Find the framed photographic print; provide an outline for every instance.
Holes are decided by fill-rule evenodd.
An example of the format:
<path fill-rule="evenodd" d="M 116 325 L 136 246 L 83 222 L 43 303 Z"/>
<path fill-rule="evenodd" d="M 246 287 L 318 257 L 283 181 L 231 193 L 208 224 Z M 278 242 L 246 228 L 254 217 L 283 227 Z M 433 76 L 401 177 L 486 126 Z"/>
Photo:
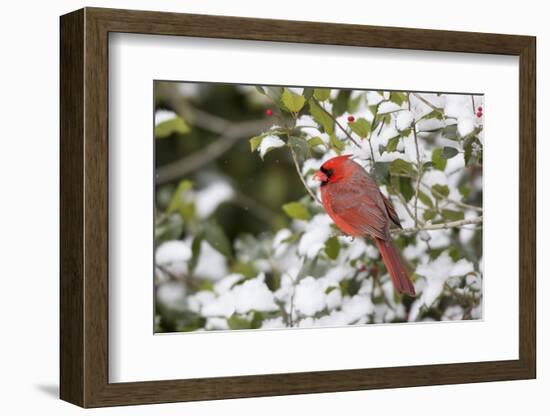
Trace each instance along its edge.
<path fill-rule="evenodd" d="M 84 407 L 153 403 L 521 379 L 536 377 L 535 288 L 535 116 L 535 37 L 88 8 L 61 16 L 61 398 Z"/>

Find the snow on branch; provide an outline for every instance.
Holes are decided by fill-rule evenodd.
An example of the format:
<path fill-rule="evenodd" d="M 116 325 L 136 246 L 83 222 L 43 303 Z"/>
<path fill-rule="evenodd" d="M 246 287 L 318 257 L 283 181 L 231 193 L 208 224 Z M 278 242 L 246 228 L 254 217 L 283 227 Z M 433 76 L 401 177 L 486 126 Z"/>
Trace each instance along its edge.
<path fill-rule="evenodd" d="M 449 229 L 454 228 L 458 228 L 462 227 L 466 225 L 474 225 L 481 224 L 483 220 L 483 216 L 479 216 L 472 219 L 466 219 L 443 223 L 431 224 L 425 225 L 421 227 L 416 227 L 401 229 L 396 229 L 391 231 L 393 235 L 407 234 L 414 233 L 422 231 L 431 231 Z"/>

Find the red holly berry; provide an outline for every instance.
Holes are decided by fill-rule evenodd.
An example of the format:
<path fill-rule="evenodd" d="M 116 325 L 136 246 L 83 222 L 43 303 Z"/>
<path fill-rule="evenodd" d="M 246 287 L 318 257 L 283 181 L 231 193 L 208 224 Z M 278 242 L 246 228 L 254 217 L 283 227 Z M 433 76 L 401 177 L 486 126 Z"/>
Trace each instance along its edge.
<path fill-rule="evenodd" d="M 366 271 L 366 267 L 364 264 L 359 267 L 359 272 L 363 272 Z"/>
<path fill-rule="evenodd" d="M 477 112 L 482 112 L 483 110 L 482 106 L 480 106 L 477 108 Z"/>
<path fill-rule="evenodd" d="M 478 111 L 476 114 L 477 117 L 479 118 L 483 116 L 483 115 L 482 111 Z"/>
<path fill-rule="evenodd" d="M 348 122 L 350 123 L 355 121 L 355 117 L 353 115 L 349 115 L 347 118 Z"/>
<path fill-rule="evenodd" d="M 269 109 L 266 109 L 265 114 L 269 117 L 271 117 L 273 115 L 273 111 L 270 107 Z"/>
<path fill-rule="evenodd" d="M 376 266 L 372 266 L 370 269 L 370 275 L 374 276 L 375 277 L 377 276 L 379 271 L 378 272 L 378 267 Z"/>

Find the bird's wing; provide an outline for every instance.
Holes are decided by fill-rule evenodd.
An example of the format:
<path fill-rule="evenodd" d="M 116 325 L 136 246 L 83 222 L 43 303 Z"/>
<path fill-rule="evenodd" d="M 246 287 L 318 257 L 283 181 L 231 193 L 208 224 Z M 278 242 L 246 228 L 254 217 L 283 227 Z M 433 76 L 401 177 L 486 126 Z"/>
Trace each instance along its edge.
<path fill-rule="evenodd" d="M 402 228 L 399 217 L 394 207 L 388 198 L 381 194 L 387 211 L 389 217 L 392 221 L 397 227 Z"/>
<path fill-rule="evenodd" d="M 375 237 L 385 240 L 389 238 L 388 223 L 388 216 L 382 195 L 376 183 L 370 178 L 365 176 L 356 180 L 338 183 L 338 186 L 331 186 L 328 191 L 330 195 L 329 201 L 330 205 L 330 209 L 337 225 L 344 223 L 346 227 L 355 230 L 357 234 L 369 235 Z"/>

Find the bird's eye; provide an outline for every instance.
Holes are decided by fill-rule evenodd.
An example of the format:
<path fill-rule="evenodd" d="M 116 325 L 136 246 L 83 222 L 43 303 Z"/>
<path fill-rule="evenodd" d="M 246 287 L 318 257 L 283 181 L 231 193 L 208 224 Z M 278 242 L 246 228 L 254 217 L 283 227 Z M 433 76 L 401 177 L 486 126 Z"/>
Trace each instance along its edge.
<path fill-rule="evenodd" d="M 333 173 L 334 173 L 334 169 L 330 168 L 331 169 L 324 168 L 326 167 L 321 167 L 320 171 L 321 170 L 327 177 L 328 178 L 330 178 Z"/>

